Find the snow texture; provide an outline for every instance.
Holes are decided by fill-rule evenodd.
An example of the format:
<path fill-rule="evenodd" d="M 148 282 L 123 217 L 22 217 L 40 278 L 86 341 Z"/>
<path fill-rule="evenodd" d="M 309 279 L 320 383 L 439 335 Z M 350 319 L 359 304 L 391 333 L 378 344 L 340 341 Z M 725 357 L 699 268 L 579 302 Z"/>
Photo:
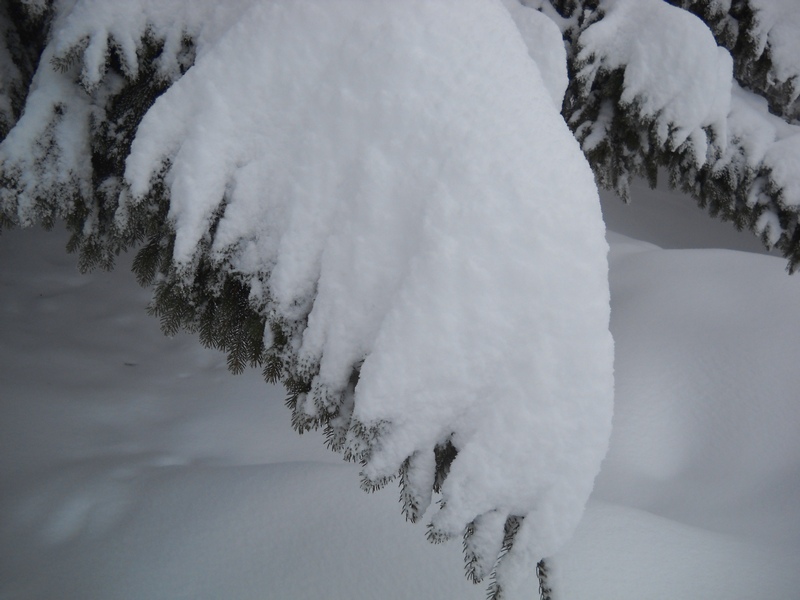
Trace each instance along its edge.
<path fill-rule="evenodd" d="M 54 16 L 52 38 L 46 46 L 31 84 L 23 115 L 0 146 L 0 173 L 15 183 L 15 195 L 0 199 L 15 206 L 16 219 L 24 226 L 38 222 L 40 199 L 56 196 L 62 199 L 57 208 L 57 216 L 66 217 L 73 206 L 71 202 L 74 198 L 90 198 L 93 173 L 89 155 L 94 122 L 103 122 L 105 98 L 123 86 L 122 78 L 106 71 L 109 49 L 113 46 L 121 60 L 123 73 L 134 78 L 139 70 L 137 53 L 142 39 L 147 36 L 164 44 L 158 63 L 156 77 L 172 82 L 179 74 L 183 37 L 195 39 L 198 53 L 208 49 L 224 30 L 230 27 L 255 0 L 232 0 L 221 3 L 206 1 L 180 0 L 168 3 L 155 0 L 143 0 L 121 3 L 109 0 L 60 1 L 53 4 Z M 34 1 L 30 6 L 37 8 L 40 4 Z"/>
<path fill-rule="evenodd" d="M 141 40 L 145 34 L 164 43 L 164 49 L 159 58 L 159 76 L 174 80 L 179 74 L 179 67 L 174 61 L 184 37 L 194 39 L 200 54 L 209 49 L 222 33 L 231 27 L 256 0 L 227 0 L 223 3 L 206 0 L 173 0 L 166 2 L 155 0 L 139 0 L 121 3 L 110 0 L 83 0 L 76 2 L 60 2 L 58 8 L 60 21 L 53 26 L 54 37 L 50 45 L 54 57 L 65 58 L 76 52 L 80 53 L 81 72 L 80 81 L 87 90 L 96 89 L 105 75 L 109 47 L 113 45 L 121 59 L 123 74 L 134 78 L 139 69 L 137 51 Z"/>
<path fill-rule="evenodd" d="M 744 192 L 748 207 L 756 211 L 755 230 L 768 244 L 775 245 L 782 238 L 788 245 L 794 221 L 793 213 L 800 207 L 800 127 L 770 113 L 767 101 L 733 80 L 733 61 L 726 49 L 718 47 L 708 26 L 688 11 L 659 0 L 603 0 L 598 7 L 601 18 L 589 22 L 578 38 L 578 80 L 585 95 L 592 95 L 591 86 L 599 76 L 618 70 L 624 74 L 618 107 L 609 99 L 599 101 L 597 117 L 580 125 L 578 133 L 585 151 L 593 151 L 607 138 L 615 116 L 628 114 L 655 125 L 656 143 L 671 151 L 691 150 L 694 164 L 685 164 L 685 169 L 708 167 L 713 177 Z M 762 44 L 760 52 L 769 47 L 774 33 L 776 48 L 774 59 L 784 65 L 782 72 L 790 81 L 795 81 L 786 69 L 798 64 L 788 51 L 798 36 L 787 37 L 785 31 L 793 31 L 798 12 L 794 2 L 756 3 L 756 23 L 764 25 L 750 33 Z M 729 4 L 721 3 L 715 8 L 725 14 L 730 8 Z M 643 149 L 648 152 L 652 140 L 642 139 Z M 743 210 L 731 200 L 731 210 Z"/>
<path fill-rule="evenodd" d="M 644 118 L 655 121 L 659 143 L 675 150 L 688 141 L 699 167 L 706 162 L 708 146 L 707 128 L 711 129 L 723 145 L 727 135 L 726 125 L 730 104 L 733 62 L 729 53 L 717 45 L 708 27 L 694 15 L 659 0 L 602 0 L 600 10 L 604 16 L 580 34 L 578 61 L 583 64 L 577 76 L 589 87 L 599 71 L 624 70 L 624 84 L 620 100 L 625 105 L 631 106 Z"/>
<path fill-rule="evenodd" d="M 595 497 L 629 505 L 674 519 L 681 514 L 689 525 L 709 527 L 727 535 L 747 535 L 766 543 L 785 543 L 800 539 L 800 524 L 786 513 L 797 502 L 799 469 L 794 451 L 800 414 L 792 387 L 800 382 L 796 367 L 796 328 L 786 325 L 785 316 L 800 292 L 800 283 L 777 267 L 773 257 L 758 254 L 682 249 L 659 251 L 654 248 L 618 258 L 610 276 L 615 295 L 612 329 L 617 340 L 617 411 L 614 421 L 615 433 L 603 474 L 598 479 Z M 724 505 L 742 511 L 752 504 L 756 490 L 775 486 L 769 497 L 758 501 L 762 510 L 743 521 L 733 520 L 713 508 Z M 641 347 L 658 339 L 658 362 L 653 362 L 641 352 Z M 659 423 L 644 435 L 637 424 L 650 421 Z M 641 389 L 643 380 L 663 382 L 649 390 Z M 647 484 L 634 484 L 640 477 Z"/>
<path fill-rule="evenodd" d="M 566 66 L 566 49 L 563 45 L 561 31 L 553 20 L 539 11 L 522 4 L 517 0 L 504 0 L 504 3 L 516 25 L 528 49 L 529 54 L 539 68 L 548 90 L 558 111 L 560 111 L 568 82 L 568 76 Z M 563 48 L 564 52 L 559 52 L 557 48 Z"/>
<path fill-rule="evenodd" d="M 732 142 L 720 162 L 731 161 L 735 163 L 744 160 L 743 170 L 747 169 L 755 173 L 765 168 L 768 174 L 761 188 L 756 188 L 751 202 L 767 202 L 765 186 L 771 185 L 781 190 L 781 200 L 783 205 L 789 207 L 800 207 L 800 127 L 786 123 L 783 119 L 768 113 L 766 100 L 734 84 L 729 121 L 729 130 Z M 779 225 L 772 229 L 770 237 L 775 241 L 781 229 Z"/>
<path fill-rule="evenodd" d="M 417 454 L 432 464 L 434 447 L 450 440 L 460 452 L 444 485 L 442 509 L 433 517 L 436 530 L 446 535 L 459 535 L 474 518 L 491 511 L 527 517 L 507 563 L 530 569 L 537 560 L 558 550 L 577 525 L 607 444 L 612 407 L 612 342 L 608 329 L 606 242 L 593 176 L 557 110 L 566 81 L 563 46 L 557 28 L 536 12 L 520 7 L 518 18 L 531 42 L 526 46 L 501 2 L 408 2 L 388 4 L 353 1 L 339 3 L 335 12 L 319 2 L 256 3 L 187 74 L 160 97 L 141 123 L 126 166 L 133 204 L 143 197 L 165 160 L 176 236 L 174 261 L 190 270 L 199 244 L 225 200 L 211 249 L 214 258 L 254 282 L 254 302 L 274 301 L 280 314 L 294 320 L 309 315 L 300 350 L 301 362 L 320 365 L 313 386 L 329 398 L 344 392 L 354 367 L 361 365 L 353 419 L 382 434 L 369 451 L 364 474 L 374 482 L 393 476 L 408 457 Z M 542 72 L 529 57 L 536 38 L 534 57 L 546 57 Z M 363 443 L 354 433 L 349 447 Z M 309 414 L 322 408 L 308 403 Z"/>
<path fill-rule="evenodd" d="M 800 39 L 797 34 L 800 29 L 800 13 L 796 0 L 750 0 L 749 4 L 754 12 L 754 26 L 749 33 L 756 46 L 756 57 L 760 57 L 765 52 L 769 52 L 772 66 L 770 76 L 774 81 L 770 83 L 779 83 L 788 82 L 793 90 L 791 101 L 796 101 L 800 93 L 800 64 L 797 59 L 800 54 Z"/>

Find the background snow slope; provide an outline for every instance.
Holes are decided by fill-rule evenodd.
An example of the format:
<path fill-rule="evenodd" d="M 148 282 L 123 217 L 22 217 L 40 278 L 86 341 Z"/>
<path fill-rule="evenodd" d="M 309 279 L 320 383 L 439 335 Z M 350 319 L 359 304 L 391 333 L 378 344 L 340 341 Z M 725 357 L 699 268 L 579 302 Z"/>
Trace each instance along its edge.
<path fill-rule="evenodd" d="M 484 586 L 472 586 L 461 576 L 461 544 L 428 545 L 423 527 L 404 524 L 393 488 L 370 497 L 358 489 L 358 469 L 324 449 L 319 435 L 298 436 L 291 430 L 282 390 L 265 385 L 256 371 L 235 378 L 226 372 L 224 356 L 201 348 L 192 336 L 163 337 L 144 307 L 150 294 L 136 286 L 125 257 L 113 273 L 78 274 L 61 232 L 11 231 L 0 237 L 0 573 L 0 599 L 219 598 L 443 599 L 484 598 Z M 611 449 L 576 537 L 552 562 L 554 583 L 562 599 L 796 598 L 800 580 L 800 404 L 795 400 L 800 377 L 796 368 L 800 279 L 785 275 L 783 259 L 716 248 L 759 249 L 756 241 L 706 217 L 679 195 L 636 187 L 632 207 L 604 197 L 611 249 L 612 328 L 616 342 L 616 409 Z M 536 598 L 536 580 L 532 576 L 511 598 Z"/>

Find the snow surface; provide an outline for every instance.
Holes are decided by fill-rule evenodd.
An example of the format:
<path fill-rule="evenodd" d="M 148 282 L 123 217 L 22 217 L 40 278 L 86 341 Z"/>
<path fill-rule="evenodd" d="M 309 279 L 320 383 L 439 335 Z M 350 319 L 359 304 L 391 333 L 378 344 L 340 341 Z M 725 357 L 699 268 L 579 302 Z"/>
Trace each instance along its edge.
<path fill-rule="evenodd" d="M 368 495 L 358 490 L 358 468 L 324 449 L 319 435 L 292 433 L 281 390 L 267 385 L 252 371 L 236 377 L 226 373 L 224 356 L 201 348 L 191 336 L 162 337 L 156 321 L 143 312 L 150 293 L 137 287 L 123 260 L 114 273 L 77 274 L 72 257 L 63 253 L 63 232 L 6 231 L 0 239 L 0 492 L 0 596 L 4 599 L 220 598 L 445 599 L 484 598 L 483 586 L 470 586 L 461 574 L 461 544 L 429 545 L 421 527 L 403 523 L 394 489 Z M 707 218 L 683 197 L 635 186 L 631 207 L 606 195 L 604 212 L 612 217 L 611 247 L 612 325 L 617 344 L 617 406 L 610 449 L 585 515 L 572 541 L 551 560 L 554 584 L 561 597 L 579 600 L 794 598 L 800 586 L 800 408 L 795 400 L 798 387 L 795 308 L 800 297 L 800 280 L 785 274 L 783 259 L 720 248 L 749 246 L 750 238 Z M 536 597 L 536 579 L 532 576 L 508 597 L 522 600 Z M 635 240 L 644 235 L 673 250 Z"/>
<path fill-rule="evenodd" d="M 503 0 L 506 7 L 515 23 L 520 34 L 528 49 L 529 54 L 540 69 L 543 79 L 558 111 L 561 111 L 564 95 L 568 85 L 568 77 L 566 65 L 567 57 L 561 31 L 556 23 L 550 15 L 546 16 L 538 9 L 521 4 L 518 0 Z"/>
<path fill-rule="evenodd" d="M 716 175 L 723 174 L 748 192 L 748 205 L 763 204 L 766 208 L 759 217 L 757 228 L 773 246 L 786 234 L 787 220 L 782 226 L 776 209 L 793 210 L 800 204 L 800 128 L 770 113 L 766 100 L 753 92 L 743 89 L 733 78 L 733 61 L 727 50 L 718 46 L 708 26 L 693 14 L 661 0 L 601 0 L 599 7 L 602 17 L 582 31 L 578 40 L 578 78 L 583 89 L 588 91 L 598 74 L 619 70 L 624 74 L 620 102 L 623 109 L 631 109 L 647 122 L 652 120 L 660 143 L 675 151 L 685 145 L 691 149 L 697 168 L 709 163 Z M 799 38 L 786 32 L 797 30 L 793 25 L 800 15 L 795 0 L 772 2 L 755 2 L 758 42 L 769 48 L 775 41 L 776 68 L 791 79 L 788 69 L 797 67 L 791 49 Z M 584 150 L 590 151 L 603 141 L 615 110 L 611 100 L 604 100 L 594 123 L 581 125 L 592 129 L 580 131 Z"/>

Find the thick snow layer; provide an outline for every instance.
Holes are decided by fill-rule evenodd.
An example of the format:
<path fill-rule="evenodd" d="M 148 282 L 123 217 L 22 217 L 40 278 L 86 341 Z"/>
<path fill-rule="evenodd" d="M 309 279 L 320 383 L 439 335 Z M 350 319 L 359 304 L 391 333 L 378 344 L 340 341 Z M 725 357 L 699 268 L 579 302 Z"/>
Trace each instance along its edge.
<path fill-rule="evenodd" d="M 122 77 L 107 73 L 105 68 L 109 50 L 113 46 L 120 58 L 123 72 L 134 77 L 138 71 L 137 44 L 146 35 L 164 44 L 158 63 L 157 76 L 169 81 L 179 77 L 183 35 L 192 36 L 198 56 L 202 56 L 226 30 L 231 27 L 254 0 L 228 0 L 221 2 L 206 0 L 140 0 L 121 3 L 113 0 L 62 0 L 54 3 L 53 37 L 45 48 L 29 90 L 23 115 L 0 146 L 0 173 L 14 182 L 18 193 L 13 198 L 0 198 L 14 206 L 17 220 L 25 226 L 37 222 L 37 202 L 58 193 L 65 197 L 91 197 L 92 178 L 90 141 L 94 121 L 106 118 L 103 113 L 106 95 L 117 92 L 122 83 Z M 7 71 L 9 67 L 0 51 L 0 68 Z M 58 215 L 66 217 L 69 206 L 59 206 Z M 39 2 L 28 2 L 34 8 Z"/>
<path fill-rule="evenodd" d="M 39 190 L 61 189 L 68 195 L 88 192 L 84 184 L 91 178 L 90 162 L 85 157 L 90 155 L 89 140 L 89 124 L 91 105 L 89 99 L 74 86 L 71 80 L 53 68 L 45 68 L 37 71 L 33 79 L 22 117 L 0 145 L 0 174 L 9 179 L 16 179 L 19 192 L 12 199 L 16 208 L 17 220 L 23 225 L 30 225 L 37 222 L 37 198 L 47 194 Z M 47 147 L 58 146 L 63 149 L 55 160 L 47 155 Z M 41 60 L 42 64 L 49 64 L 54 55 L 46 50 Z M 53 123 L 53 116 L 57 110 L 65 117 Z M 60 216 L 65 216 L 65 211 L 59 211 Z"/>
<path fill-rule="evenodd" d="M 275 2 L 255 4 L 184 77 L 163 94 L 142 121 L 126 165 L 132 203 L 139 201 L 166 159 L 176 237 L 174 261 L 188 268 L 224 198 L 225 204 L 212 245 L 213 256 L 257 283 L 255 301 L 271 299 L 282 316 L 300 319 L 310 310 L 299 359 L 320 368 L 313 385 L 334 397 L 346 388 L 355 365 L 362 363 L 352 418 L 384 432 L 371 449 L 364 475 L 375 481 L 394 475 L 410 455 L 432 465 L 434 447 L 451 439 L 460 452 L 443 487 L 443 507 L 433 519 L 438 531 L 457 536 L 476 517 L 495 510 L 502 515 L 529 515 L 507 562 L 533 563 L 557 550 L 576 527 L 606 447 L 612 410 L 612 342 L 608 329 L 606 245 L 596 188 L 588 165 L 558 112 L 566 80 L 563 43 L 555 25 L 530 9 L 519 7 L 517 21 L 529 41 L 527 47 L 503 3 L 486 1 L 377 3 L 353 0 L 338 3 L 336 12 L 323 2 Z M 354 435 L 347 442 L 354 448 L 362 442 Z M 545 62 L 543 75 L 531 57 Z"/>
<path fill-rule="evenodd" d="M 766 100 L 734 83 L 731 99 L 731 109 L 728 120 L 728 124 L 731 143 L 720 159 L 720 165 L 728 162 L 743 163 L 739 169 L 762 173 L 766 170 L 769 180 L 754 188 L 751 203 L 768 202 L 766 191 L 768 185 L 780 189 L 782 205 L 788 207 L 800 207 L 800 126 L 790 124 L 769 112 Z M 782 229 L 775 218 L 769 233 L 772 243 L 776 241 Z"/>
<path fill-rule="evenodd" d="M 257 371 L 234 377 L 226 372 L 224 356 L 204 349 L 191 336 L 162 337 L 157 322 L 143 312 L 150 293 L 136 287 L 124 257 L 116 272 L 80 275 L 63 249 L 65 234 L 30 231 L 5 231 L 0 239 L 0 504 L 0 597 L 27 600 L 69 597 L 96 600 L 115 598 L 279 598 L 349 600 L 483 599 L 483 587 L 469 585 L 461 574 L 461 544 L 428 545 L 420 527 L 402 523 L 394 489 L 367 496 L 357 489 L 358 469 L 324 449 L 319 435 L 298 436 L 290 429 L 281 389 L 265 386 Z M 611 233 L 612 326 L 616 337 L 618 390 L 611 449 L 600 473 L 597 489 L 571 542 L 550 561 L 556 593 L 572 600 L 633 600 L 793 598 L 800 587 L 800 504 L 800 440 L 787 432 L 800 424 L 794 394 L 797 388 L 795 315 L 800 283 L 785 274 L 783 259 L 721 250 L 664 250 L 631 237 L 647 235 L 670 247 L 728 246 L 731 236 L 684 198 L 635 186 L 637 201 L 629 208 L 606 196 L 604 210 L 618 233 Z M 529 600 L 537 595 L 533 575 L 507 598 Z"/>
<path fill-rule="evenodd" d="M 754 10 L 754 27 L 752 31 L 752 36 L 757 48 L 757 55 L 761 55 L 765 50 L 769 52 L 772 62 L 771 77 L 778 82 L 790 82 L 794 91 L 794 100 L 800 93 L 800 68 L 797 58 L 800 53 L 800 39 L 797 34 L 800 29 L 800 13 L 796 0 L 749 0 L 749 4 Z"/>
<path fill-rule="evenodd" d="M 146 32 L 152 39 L 164 41 L 164 48 L 159 59 L 159 74 L 173 80 L 179 73 L 179 66 L 175 61 L 184 37 L 188 36 L 194 41 L 198 55 L 202 55 L 211 48 L 219 37 L 238 21 L 242 13 L 259 0 L 228 0 L 221 2 L 210 0 L 137 0 L 121 3 L 113 0 L 56 1 L 58 21 L 53 27 L 54 37 L 48 47 L 54 57 L 66 57 L 79 49 L 81 56 L 81 82 L 88 90 L 96 87 L 106 75 L 105 70 L 109 47 L 113 46 L 118 53 L 125 75 L 135 76 L 139 69 L 137 50 L 141 38 Z"/>
<path fill-rule="evenodd" d="M 624 87 L 621 97 L 622 103 L 634 105 L 641 115 L 656 120 L 660 142 L 676 148 L 688 140 L 691 144 L 698 165 L 705 164 L 707 151 L 707 136 L 703 129 L 711 127 L 722 141 L 726 138 L 726 123 L 730 102 L 733 62 L 727 50 L 718 47 L 710 30 L 702 21 L 687 11 L 672 6 L 662 0 L 604 0 L 599 4 L 604 17 L 586 29 L 580 36 L 578 60 L 585 62 L 577 76 L 591 83 L 600 70 L 624 69 Z"/>
<path fill-rule="evenodd" d="M 555 21 L 538 10 L 521 4 L 519 0 L 504 0 L 504 3 L 516 25 L 528 49 L 529 54 L 539 68 L 545 83 L 557 109 L 561 110 L 564 96 L 568 83 L 566 48 L 564 46 L 561 31 Z"/>

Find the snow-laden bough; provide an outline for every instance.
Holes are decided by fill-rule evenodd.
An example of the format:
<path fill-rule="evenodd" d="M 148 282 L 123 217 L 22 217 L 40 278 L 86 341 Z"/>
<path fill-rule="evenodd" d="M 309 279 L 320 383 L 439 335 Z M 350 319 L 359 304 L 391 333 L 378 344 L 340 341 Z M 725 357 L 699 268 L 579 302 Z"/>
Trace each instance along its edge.
<path fill-rule="evenodd" d="M 281 345 L 281 378 L 293 381 L 295 422 L 326 425 L 336 448 L 362 462 L 366 486 L 380 486 L 400 473 L 407 516 L 420 519 L 438 494 L 439 509 L 430 511 L 430 536 L 436 541 L 465 533 L 469 575 L 476 580 L 493 575 L 495 590 L 512 585 L 568 540 L 579 521 L 608 444 L 613 400 L 613 344 L 609 329 L 607 247 L 595 180 L 578 144 L 558 112 L 566 84 L 565 52 L 558 27 L 537 11 L 495 0 L 373 2 L 366 0 L 303 0 L 243 1 L 220 8 L 213 28 L 186 17 L 187 2 L 175 2 L 175 16 L 193 42 L 194 65 L 187 69 L 166 59 L 181 40 L 162 31 L 169 5 L 145 1 L 131 19 L 163 42 L 162 78 L 176 79 L 143 115 L 126 160 L 115 224 L 122 231 L 158 194 L 169 199 L 167 222 L 173 233 L 169 274 L 176 286 L 218 292 L 209 270 L 237 280 L 266 324 L 265 344 Z M 123 71 L 136 75 L 137 57 L 117 23 L 94 23 L 80 77 L 87 95 L 101 89 L 104 31 L 115 40 Z M 97 9 L 85 18 L 114 20 L 114 12 Z M 70 26 L 52 55 L 68 52 Z M 56 69 L 40 76 L 62 81 Z M 93 110 L 81 95 L 81 111 Z M 198 2 L 206 12 L 216 3 Z"/>

